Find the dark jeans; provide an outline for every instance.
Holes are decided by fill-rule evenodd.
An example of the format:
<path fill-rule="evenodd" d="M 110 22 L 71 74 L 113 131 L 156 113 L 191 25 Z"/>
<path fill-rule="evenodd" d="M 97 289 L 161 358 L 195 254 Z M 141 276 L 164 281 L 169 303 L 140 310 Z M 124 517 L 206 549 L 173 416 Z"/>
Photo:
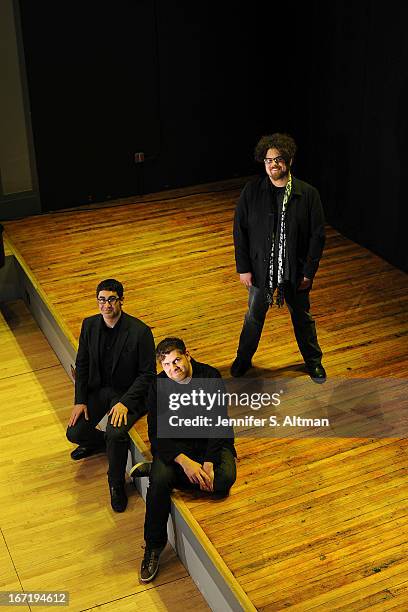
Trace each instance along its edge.
<path fill-rule="evenodd" d="M 112 388 L 106 387 L 89 395 L 87 404 L 89 420 L 86 420 L 82 414 L 74 426 L 68 426 L 66 434 L 69 441 L 78 445 L 93 449 L 99 448 L 106 443 L 106 450 L 109 464 L 108 473 L 108 481 L 111 486 L 122 486 L 125 481 L 125 473 L 128 454 L 129 441 L 128 432 L 137 419 L 136 415 L 127 414 L 127 424 L 116 427 L 112 426 L 109 418 L 105 432 L 98 430 L 96 426 L 113 405 L 120 400 Z"/>
<path fill-rule="evenodd" d="M 147 546 L 154 548 L 163 548 L 167 541 L 167 523 L 171 505 L 171 493 L 173 488 L 188 489 L 199 489 L 199 485 L 191 483 L 188 479 L 180 465 L 176 463 L 166 464 L 155 454 L 153 461 L 146 501 L 146 510 L 144 530 L 144 536 Z M 214 490 L 213 495 L 220 496 L 226 496 L 236 479 L 236 470 L 235 459 L 230 449 L 224 447 L 221 452 L 221 459 L 219 464 L 214 466 Z M 189 457 L 199 462 L 204 463 L 202 458 Z"/>
<path fill-rule="evenodd" d="M 310 366 L 321 364 L 322 354 L 317 338 L 315 323 L 310 312 L 309 290 L 303 291 L 295 291 L 291 284 L 285 282 L 284 295 L 291 317 L 295 335 L 299 349 L 306 364 Z M 238 357 L 245 361 L 250 361 L 257 349 L 260 340 L 265 319 L 269 306 L 265 295 L 265 291 L 251 285 L 249 291 L 248 308 L 241 333 L 237 353 Z"/>

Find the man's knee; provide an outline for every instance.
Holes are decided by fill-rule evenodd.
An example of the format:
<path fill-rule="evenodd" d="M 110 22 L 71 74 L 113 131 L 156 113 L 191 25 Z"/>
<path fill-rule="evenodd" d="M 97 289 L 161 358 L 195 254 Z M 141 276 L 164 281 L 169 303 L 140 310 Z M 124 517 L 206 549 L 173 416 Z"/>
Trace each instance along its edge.
<path fill-rule="evenodd" d="M 245 318 L 248 323 L 252 323 L 259 326 L 263 326 L 265 319 L 269 306 L 266 299 L 264 292 L 255 287 L 251 287 L 249 296 L 248 305 L 248 309 Z"/>
<path fill-rule="evenodd" d="M 292 317 L 293 318 L 301 320 L 312 320 L 312 317 L 310 313 L 310 302 L 307 295 L 302 292 L 292 295 L 291 295 L 286 298 L 286 293 L 285 295 L 286 303 L 289 311 Z"/>
<path fill-rule="evenodd" d="M 108 423 L 106 427 L 106 431 L 105 433 L 107 442 L 120 443 L 128 443 L 129 441 L 128 432 L 128 428 L 125 426 L 114 427 L 111 423 Z"/>
<path fill-rule="evenodd" d="M 173 487 L 175 475 L 175 466 L 168 465 L 163 462 L 156 456 L 154 458 L 151 470 L 149 482 L 149 487 L 153 490 L 162 490 L 166 489 L 171 490 Z"/>
<path fill-rule="evenodd" d="M 227 497 L 229 494 L 231 488 L 234 483 L 230 481 L 223 481 L 219 480 L 214 482 L 213 494 L 217 497 Z"/>
<path fill-rule="evenodd" d="M 258 327 L 263 327 L 265 321 L 266 313 L 261 312 L 254 310 L 248 310 L 245 316 L 245 320 L 246 324 L 251 324 Z"/>
<path fill-rule="evenodd" d="M 236 480 L 236 471 L 235 462 L 232 464 L 227 466 L 222 469 L 218 470 L 214 479 L 214 494 L 221 496 L 227 496 L 231 488 Z"/>
<path fill-rule="evenodd" d="M 66 437 L 71 443 L 80 444 L 84 441 L 88 439 L 89 435 L 90 428 L 89 421 L 85 420 L 84 416 L 82 414 L 73 426 L 68 426 L 66 432 Z"/>
<path fill-rule="evenodd" d="M 314 327 L 315 324 L 312 315 L 309 313 L 302 311 L 303 312 L 291 313 L 293 326 L 301 330 L 311 328 L 309 327 Z"/>
<path fill-rule="evenodd" d="M 74 443 L 74 444 L 78 443 L 78 433 L 76 428 L 74 427 L 76 426 L 68 426 L 66 432 L 66 436 L 69 442 Z"/>

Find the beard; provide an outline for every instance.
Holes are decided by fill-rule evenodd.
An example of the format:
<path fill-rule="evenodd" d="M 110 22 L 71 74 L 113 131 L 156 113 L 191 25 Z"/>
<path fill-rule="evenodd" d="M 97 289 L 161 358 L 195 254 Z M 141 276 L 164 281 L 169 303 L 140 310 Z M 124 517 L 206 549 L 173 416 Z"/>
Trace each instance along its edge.
<path fill-rule="evenodd" d="M 272 168 L 269 173 L 268 172 L 270 178 L 274 181 L 279 181 L 283 179 L 288 178 L 289 174 L 289 168 L 281 169 L 283 168 Z"/>

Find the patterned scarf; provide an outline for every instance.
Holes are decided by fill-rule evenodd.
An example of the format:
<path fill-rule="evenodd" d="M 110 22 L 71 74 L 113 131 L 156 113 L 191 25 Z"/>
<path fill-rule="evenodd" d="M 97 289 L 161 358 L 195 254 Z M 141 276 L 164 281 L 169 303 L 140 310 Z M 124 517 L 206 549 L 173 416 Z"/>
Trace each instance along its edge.
<path fill-rule="evenodd" d="M 277 270 L 275 271 L 275 236 L 273 236 L 270 256 L 269 269 L 269 276 L 266 294 L 268 303 L 272 306 L 274 302 L 273 295 L 276 288 L 277 290 L 276 300 L 275 302 L 278 307 L 284 306 L 284 268 L 286 256 L 286 209 L 287 203 L 290 197 L 292 186 L 292 178 L 290 172 L 284 194 L 280 219 L 279 232 L 279 238 L 277 264 Z M 273 282 L 276 276 L 276 284 Z M 277 273 L 274 276 L 274 271 Z"/>

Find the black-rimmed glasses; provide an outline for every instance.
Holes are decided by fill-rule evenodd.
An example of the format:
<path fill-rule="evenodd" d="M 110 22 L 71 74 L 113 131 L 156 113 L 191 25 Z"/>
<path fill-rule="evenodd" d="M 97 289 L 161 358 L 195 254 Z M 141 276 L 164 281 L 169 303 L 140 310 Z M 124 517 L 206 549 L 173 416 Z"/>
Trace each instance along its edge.
<path fill-rule="evenodd" d="M 280 164 L 285 162 L 285 161 L 284 157 L 280 156 L 276 156 L 278 157 L 270 158 L 264 158 L 264 163 L 268 165 L 270 165 L 273 163 Z"/>
<path fill-rule="evenodd" d="M 108 298 L 102 297 L 97 297 L 97 299 L 98 303 L 102 305 L 108 303 L 111 305 L 115 304 L 120 298 L 116 296 L 109 296 Z"/>

